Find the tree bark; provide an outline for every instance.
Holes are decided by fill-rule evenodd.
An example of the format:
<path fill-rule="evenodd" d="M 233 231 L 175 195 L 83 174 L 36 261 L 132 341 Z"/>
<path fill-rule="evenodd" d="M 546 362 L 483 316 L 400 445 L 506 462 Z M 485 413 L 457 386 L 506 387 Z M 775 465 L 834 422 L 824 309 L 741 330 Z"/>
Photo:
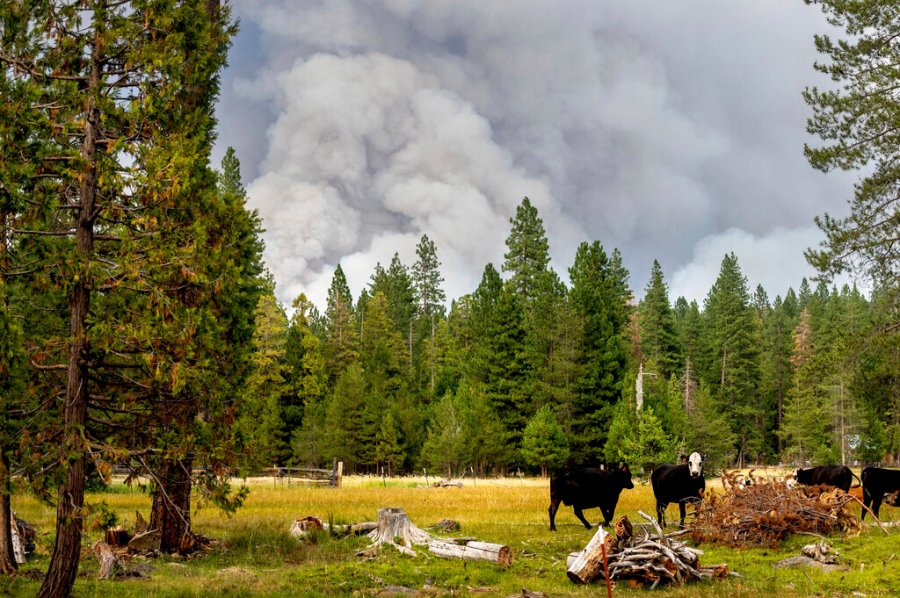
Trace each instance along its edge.
<path fill-rule="evenodd" d="M 80 174 L 79 207 L 75 232 L 76 242 L 75 260 L 83 265 L 69 297 L 70 337 L 65 404 L 63 410 L 64 447 L 70 455 L 67 460 L 68 469 L 65 481 L 58 491 L 56 538 L 48 570 L 38 594 L 39 598 L 64 598 L 70 595 L 76 576 L 80 557 L 84 495 L 85 446 L 84 429 L 88 407 L 88 368 L 85 358 L 88 352 L 87 329 L 86 323 L 90 307 L 89 265 L 94 255 L 94 226 L 96 194 L 98 117 L 95 95 L 100 87 L 100 56 L 105 15 L 95 14 L 90 74 L 87 86 L 84 131 L 81 153 L 84 165 Z"/>
<path fill-rule="evenodd" d="M 160 550 L 166 553 L 190 553 L 195 548 L 196 540 L 191 528 L 190 501 L 192 482 L 191 472 L 193 456 L 182 460 L 165 460 L 155 476 L 157 485 L 150 514 L 149 530 L 159 530 L 161 535 Z"/>
<path fill-rule="evenodd" d="M 2 445 L 0 445 L 0 573 L 10 575 L 16 572 L 17 566 L 13 548 L 12 533 L 11 490 L 9 481 L 9 465 L 7 455 Z"/>

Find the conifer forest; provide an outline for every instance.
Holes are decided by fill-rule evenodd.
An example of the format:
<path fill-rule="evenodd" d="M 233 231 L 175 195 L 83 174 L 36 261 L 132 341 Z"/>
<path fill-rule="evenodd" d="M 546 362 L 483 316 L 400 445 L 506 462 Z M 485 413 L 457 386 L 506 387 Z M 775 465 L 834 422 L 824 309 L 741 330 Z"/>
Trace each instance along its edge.
<path fill-rule="evenodd" d="M 805 148 L 812 168 L 860 171 L 848 217 L 817 216 L 826 241 L 806 253 L 818 276 L 796 280 L 791 288 L 764 288 L 747 279 L 734 252 L 722 255 L 718 276 L 701 302 L 670 295 L 667 274 L 656 261 L 646 284 L 631 277 L 621 251 L 599 239 L 583 239 L 571 263 L 554 269 L 542 213 L 524 196 L 495 241 L 506 243 L 502 262 L 479 264 L 481 281 L 462 296 L 447 296 L 440 245 L 421 233 L 415 260 L 404 264 L 398 253 L 376 266 L 364 288 L 352 288 L 338 263 L 324 304 L 317 305 L 303 292 L 284 305 L 263 259 L 265 226 L 243 186 L 239 156 L 230 148 L 219 165 L 212 162 L 220 79 L 238 25 L 220 0 L 0 2 L 0 571 L 8 572 L 10 496 L 14 478 L 57 509 L 55 544 L 40 596 L 67 596 L 77 571 L 85 490 L 121 470 L 150 479 L 154 489 L 150 528 L 161 529 L 163 551 L 186 551 L 195 539 L 190 527 L 192 492 L 232 513 L 247 496 L 229 480 L 276 466 L 328 467 L 339 460 L 348 474 L 441 476 L 544 475 L 556 467 L 625 461 L 637 475 L 694 450 L 705 455 L 710 471 L 761 464 L 897 464 L 900 459 L 900 187 L 896 58 L 900 14 L 879 2 L 817 1 L 833 23 L 857 36 L 858 43 L 817 39 L 822 70 L 841 85 L 837 90 L 806 89 L 810 130 L 824 144 Z"/>

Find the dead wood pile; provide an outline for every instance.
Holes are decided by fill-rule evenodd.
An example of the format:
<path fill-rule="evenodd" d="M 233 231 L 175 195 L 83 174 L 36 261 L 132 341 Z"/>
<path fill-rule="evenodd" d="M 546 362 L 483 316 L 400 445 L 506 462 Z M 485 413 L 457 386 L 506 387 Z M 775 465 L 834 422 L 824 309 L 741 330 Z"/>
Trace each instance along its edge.
<path fill-rule="evenodd" d="M 693 540 L 698 543 L 709 542 L 735 547 L 774 547 L 791 534 L 802 533 L 828 534 L 836 531 L 857 533 L 862 527 L 859 518 L 849 510 L 848 504 L 858 502 L 855 498 L 839 489 L 823 486 L 790 486 L 784 480 L 759 477 L 751 470 L 748 483 L 736 472 L 724 472 L 722 479 L 725 494 L 707 492 L 698 509 L 694 521 L 688 525 Z"/>
<path fill-rule="evenodd" d="M 653 590 L 660 584 L 670 583 L 676 585 L 682 585 L 691 579 L 720 578 L 737 574 L 729 573 L 727 565 L 723 564 L 701 567 L 699 558 L 704 552 L 674 538 L 684 533 L 665 534 L 654 519 L 642 511 L 637 512 L 650 523 L 634 529 L 626 516 L 620 517 L 615 526 L 615 534 L 608 534 L 600 528 L 594 538 L 582 552 L 571 555 L 567 561 L 569 578 L 578 583 L 588 583 L 604 575 L 604 565 L 602 561 L 602 551 L 596 548 L 601 544 L 605 547 L 608 576 L 611 581 L 624 580 L 633 585 L 648 586 Z"/>

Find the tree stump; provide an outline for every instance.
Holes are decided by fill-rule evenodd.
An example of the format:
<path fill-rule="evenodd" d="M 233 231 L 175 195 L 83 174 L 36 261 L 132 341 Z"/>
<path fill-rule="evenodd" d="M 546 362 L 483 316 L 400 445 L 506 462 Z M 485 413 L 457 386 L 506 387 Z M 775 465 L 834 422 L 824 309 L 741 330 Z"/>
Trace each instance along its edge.
<path fill-rule="evenodd" d="M 110 545 L 110 547 L 117 547 L 126 546 L 131 538 L 131 536 L 125 528 L 120 526 L 106 529 L 105 538 L 106 543 Z"/>
<path fill-rule="evenodd" d="M 99 579 L 104 580 L 112 578 L 115 573 L 115 569 L 118 563 L 118 560 L 111 547 L 105 542 L 99 540 L 92 543 L 92 549 L 100 564 Z"/>
<path fill-rule="evenodd" d="M 427 545 L 432 538 L 428 533 L 414 525 L 402 509 L 398 508 L 383 508 L 378 511 L 377 521 L 378 527 L 368 534 L 374 546 L 380 546 L 384 544 L 388 544 L 395 547 L 402 553 L 412 556 L 417 555 L 412 549 L 412 545 Z"/>

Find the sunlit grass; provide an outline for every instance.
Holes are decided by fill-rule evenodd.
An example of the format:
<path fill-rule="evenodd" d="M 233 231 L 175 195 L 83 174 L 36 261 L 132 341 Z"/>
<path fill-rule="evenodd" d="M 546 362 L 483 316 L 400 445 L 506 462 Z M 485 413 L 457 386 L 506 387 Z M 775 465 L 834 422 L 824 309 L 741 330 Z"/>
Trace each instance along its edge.
<path fill-rule="evenodd" d="M 558 533 L 548 531 L 548 480 L 521 478 L 466 480 L 464 488 L 427 488 L 424 478 L 346 477 L 340 490 L 262 478 L 246 481 L 252 490 L 244 507 L 230 519 L 209 506 L 192 513 L 195 530 L 220 541 L 207 556 L 186 561 L 167 558 L 155 560 L 150 580 L 96 581 L 96 562 L 86 549 L 76 587 L 77 596 L 189 596 L 228 595 L 232 596 L 371 595 L 388 585 L 403 585 L 415 589 L 430 588 L 435 593 L 469 593 L 479 588 L 487 595 L 511 596 L 526 588 L 556 596 L 595 596 L 600 588 L 572 586 L 565 574 L 565 556 L 584 547 L 594 532 L 583 527 L 569 507 L 561 507 L 557 517 Z M 833 574 L 809 570 L 772 570 L 771 563 L 796 553 L 810 537 L 796 537 L 777 550 L 705 547 L 704 563 L 725 563 L 745 576 L 741 579 L 719 580 L 664 590 L 666 596 L 757 596 L 787 591 L 788 595 L 895 595 L 900 585 L 900 561 L 891 555 L 900 551 L 897 527 L 887 537 L 875 527 L 856 537 L 829 539 L 845 560 L 849 570 Z M 458 521 L 462 529 L 456 534 L 511 546 L 516 562 L 506 571 L 488 563 L 441 560 L 422 550 L 418 558 L 405 557 L 385 548 L 375 560 L 364 560 L 354 555 L 369 543 L 365 538 L 333 539 L 324 534 L 311 542 L 299 542 L 287 533 L 293 519 L 311 515 L 339 524 L 374 520 L 380 507 L 402 507 L 414 524 L 425 529 L 446 517 Z M 53 535 L 55 510 L 27 496 L 14 496 L 14 509 L 42 531 L 38 556 L 24 568 L 46 570 Z M 151 497 L 138 489 L 116 488 L 111 492 L 88 495 L 88 502 L 105 501 L 127 527 L 133 525 L 136 510 L 147 518 Z M 654 515 L 654 502 L 650 486 L 642 484 L 623 492 L 615 515 L 627 514 L 634 523 L 643 522 L 638 510 Z M 0 595 L 34 595 L 38 583 L 21 577 L 14 581 L 0 578 Z M 884 521 L 900 521 L 900 509 L 883 507 Z M 102 534 L 99 530 L 86 532 L 85 547 Z M 585 516 L 595 524 L 601 517 L 598 509 L 590 509 Z M 642 592 L 623 585 L 617 588 L 617 596 Z M 670 505 L 669 520 L 676 518 L 676 508 Z M 717 481 L 708 482 L 710 490 L 720 488 Z"/>

